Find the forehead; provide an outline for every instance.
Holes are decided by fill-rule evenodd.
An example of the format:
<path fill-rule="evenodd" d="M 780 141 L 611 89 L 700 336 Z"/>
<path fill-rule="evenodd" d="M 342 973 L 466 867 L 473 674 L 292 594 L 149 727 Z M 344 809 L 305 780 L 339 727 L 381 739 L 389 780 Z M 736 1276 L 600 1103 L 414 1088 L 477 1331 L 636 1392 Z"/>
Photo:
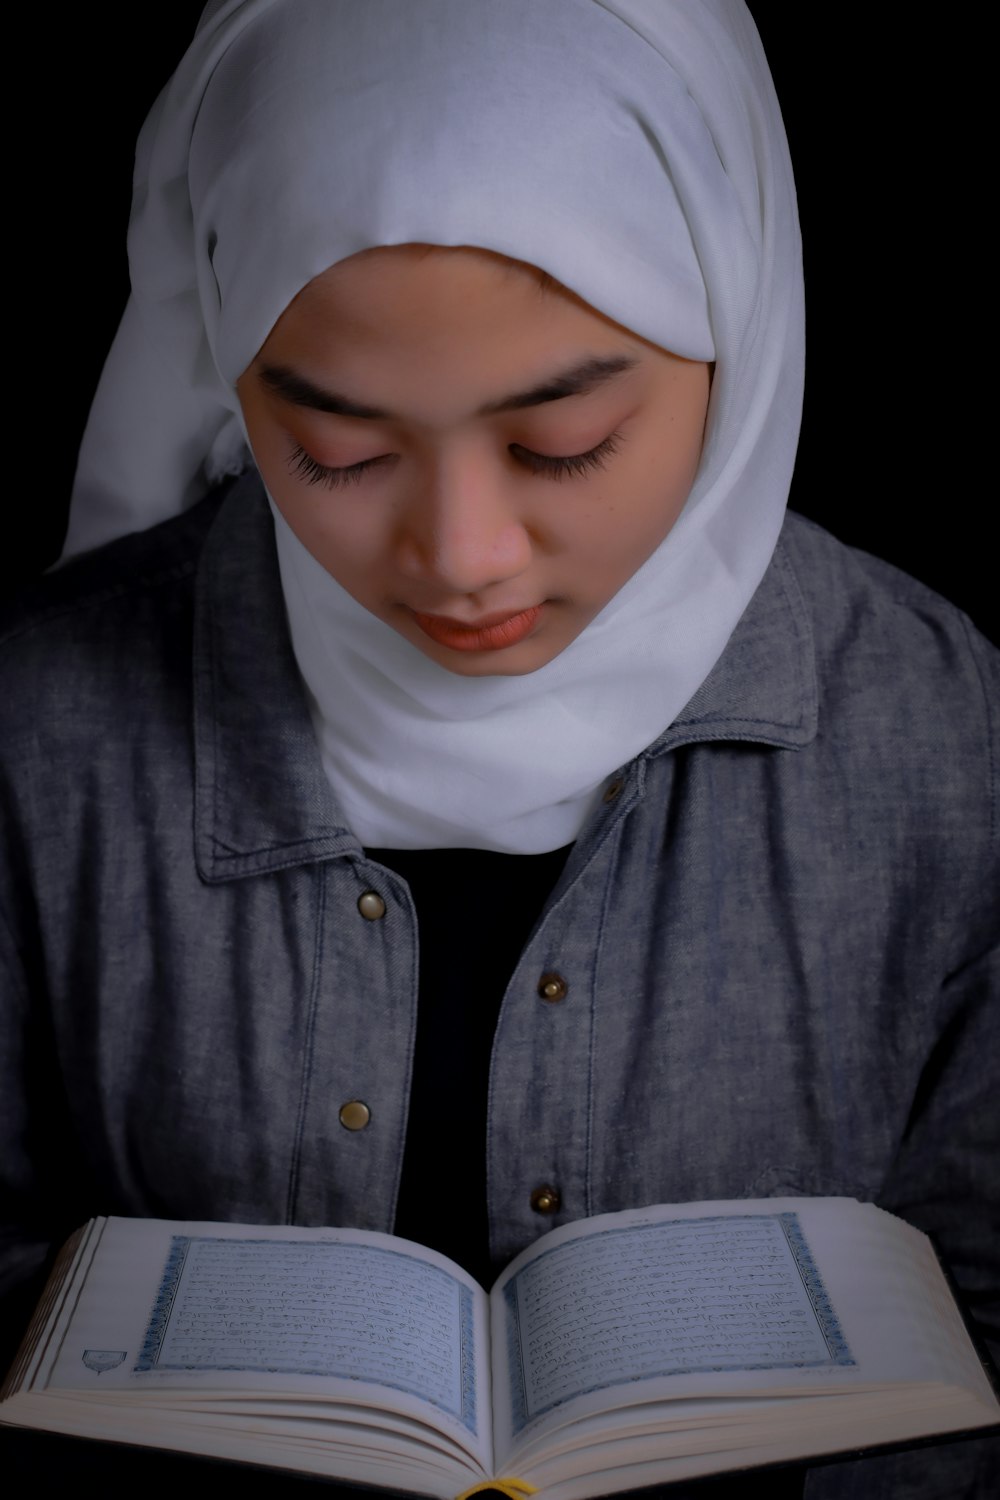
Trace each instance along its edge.
<path fill-rule="evenodd" d="M 331 267 L 306 285 L 281 316 L 261 349 L 259 359 L 287 364 L 317 379 L 337 371 L 366 380 L 406 381 L 446 369 L 457 384 L 465 379 L 487 392 L 511 378 L 540 373 L 589 357 L 639 352 L 644 341 L 592 308 L 538 269 L 477 248 L 408 246 L 365 251 Z"/>
<path fill-rule="evenodd" d="M 291 302 L 273 330 L 315 321 L 339 325 L 360 335 L 387 329 L 429 331 L 435 326 L 486 315 L 492 308 L 505 315 L 556 318 L 569 325 L 575 313 L 581 324 L 614 324 L 539 268 L 477 247 L 402 245 L 365 250 L 334 265 L 311 280 Z"/>

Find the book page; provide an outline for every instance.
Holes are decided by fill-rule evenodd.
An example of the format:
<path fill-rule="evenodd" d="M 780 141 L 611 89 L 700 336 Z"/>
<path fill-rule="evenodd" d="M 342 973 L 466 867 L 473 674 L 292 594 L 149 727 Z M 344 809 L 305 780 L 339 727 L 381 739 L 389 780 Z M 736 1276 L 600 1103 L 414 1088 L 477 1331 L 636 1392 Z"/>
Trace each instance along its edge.
<path fill-rule="evenodd" d="M 49 1388 L 192 1390 L 315 1394 L 320 1381 L 331 1395 L 410 1413 L 429 1404 L 440 1414 L 442 1427 L 462 1427 L 476 1451 L 488 1447 L 489 1413 L 483 1411 L 479 1391 L 489 1389 L 484 1295 L 471 1279 L 434 1252 L 388 1236 L 345 1230 L 307 1230 L 111 1219 L 47 1380 Z"/>
<path fill-rule="evenodd" d="M 555 1428 L 628 1405 L 678 1399 L 761 1398 L 858 1391 L 896 1382 L 958 1382 L 988 1408 L 993 1400 L 928 1241 L 909 1226 L 873 1206 L 848 1199 L 788 1198 L 651 1207 L 569 1224 L 545 1236 L 515 1260 L 493 1289 L 494 1439 L 499 1465 L 542 1451 Z"/>
<path fill-rule="evenodd" d="M 472 1380 L 472 1295 L 446 1272 L 430 1266 L 401 1250 L 323 1240 L 306 1243 L 210 1236 L 174 1235 L 135 1371 L 250 1371 L 359 1379 L 420 1395 L 474 1427 L 475 1390 Z"/>
<path fill-rule="evenodd" d="M 534 1419 L 569 1399 L 626 1381 L 696 1373 L 850 1364 L 854 1362 L 794 1213 L 695 1218 L 607 1229 L 539 1256 L 507 1281 L 503 1293 L 506 1307 L 513 1431 L 515 1435 Z"/>

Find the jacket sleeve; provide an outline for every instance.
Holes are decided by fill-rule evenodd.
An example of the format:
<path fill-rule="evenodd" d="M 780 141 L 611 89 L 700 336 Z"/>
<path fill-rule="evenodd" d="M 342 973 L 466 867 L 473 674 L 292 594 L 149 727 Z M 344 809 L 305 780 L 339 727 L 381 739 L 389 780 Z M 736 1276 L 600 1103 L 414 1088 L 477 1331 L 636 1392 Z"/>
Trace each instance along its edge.
<path fill-rule="evenodd" d="M 881 1204 L 929 1233 L 956 1283 L 966 1311 L 996 1365 L 1000 1351 L 1000 1263 L 1000 1212 L 997 1200 L 1000 1187 L 1000 1076 L 1000 956 L 996 948 L 952 982 L 951 989 L 958 991 L 954 1022 L 929 1060 L 908 1131 Z M 805 1484 L 804 1500 L 992 1500 L 1000 1491 L 1000 1437 L 996 1434 L 812 1469 Z"/>
<path fill-rule="evenodd" d="M 67 1119 L 62 1078 L 51 1037 L 47 1009 L 29 984 L 24 963 L 24 946 L 14 938 L 9 914 L 0 898 L 0 1367 L 9 1364 L 44 1284 L 45 1277 L 59 1245 L 88 1214 L 77 1200 L 81 1174 L 75 1169 L 76 1145 Z"/>
<path fill-rule="evenodd" d="M 881 1204 L 929 1234 L 958 1287 L 966 1311 L 996 1364 L 1000 1349 L 1000 1093 L 1000 951 L 995 946 L 945 985 L 950 1022 L 926 1065 L 905 1138 L 882 1197 Z M 993 1500 L 1000 1485 L 1000 1437 L 993 1435 L 850 1462 L 811 1471 L 805 1489 L 805 1500 Z"/>
<path fill-rule="evenodd" d="M 903 1138 L 879 1199 L 880 1205 L 928 1233 L 957 1286 L 961 1300 L 996 1367 L 1000 1362 L 1000 919 L 1000 739 L 995 718 L 1000 708 L 1000 675 L 997 654 L 975 637 L 972 643 L 981 668 L 987 719 L 994 731 L 986 762 L 991 799 L 983 799 L 981 827 L 964 829 L 974 867 L 965 896 L 967 925 L 979 935 L 971 953 L 940 986 L 937 1042 L 926 1059 Z M 1000 1436 L 990 1435 L 812 1469 L 805 1487 L 805 1500 L 992 1500 L 1000 1491 Z M 985 867 L 971 851 L 977 845 L 990 851 Z M 948 892 L 941 892 L 942 912 L 947 910 Z"/>

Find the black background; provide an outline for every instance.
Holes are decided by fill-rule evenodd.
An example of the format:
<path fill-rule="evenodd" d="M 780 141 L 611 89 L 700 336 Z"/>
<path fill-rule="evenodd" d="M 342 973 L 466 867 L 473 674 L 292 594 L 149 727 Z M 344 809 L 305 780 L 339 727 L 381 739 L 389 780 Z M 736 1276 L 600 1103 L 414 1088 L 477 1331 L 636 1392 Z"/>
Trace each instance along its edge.
<path fill-rule="evenodd" d="M 750 6 L 767 50 L 786 121 L 798 183 L 807 279 L 808 349 L 805 418 L 791 502 L 844 540 L 887 558 L 959 603 L 994 640 L 1000 640 L 1000 618 L 981 473 L 987 461 L 983 406 L 974 367 L 982 356 L 979 308 L 987 276 L 974 251 L 984 238 L 967 181 L 960 177 L 971 133 L 964 98 L 969 38 L 938 24 L 925 34 L 893 6 L 795 6 L 758 0 Z M 8 278 L 7 330 L 25 329 L 6 345 L 17 415 L 8 431 L 8 456 L 25 455 L 10 478 L 8 542 L 2 562 L 7 589 L 29 579 L 59 553 L 76 451 L 93 388 L 127 294 L 125 241 L 135 136 L 149 106 L 186 45 L 201 7 L 190 0 L 129 7 L 133 30 L 124 32 L 117 7 L 66 6 L 51 37 L 42 6 L 23 60 L 35 103 L 23 125 L 19 173 L 10 178 L 26 276 Z"/>

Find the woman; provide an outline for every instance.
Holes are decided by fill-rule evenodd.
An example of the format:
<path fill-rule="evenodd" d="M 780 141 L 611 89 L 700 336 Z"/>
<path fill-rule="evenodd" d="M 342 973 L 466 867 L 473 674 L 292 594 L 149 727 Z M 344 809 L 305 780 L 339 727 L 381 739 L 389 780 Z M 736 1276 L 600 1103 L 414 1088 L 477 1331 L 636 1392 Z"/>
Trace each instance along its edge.
<path fill-rule="evenodd" d="M 9 1276 L 16 1289 L 71 1226 L 93 1212 L 391 1228 L 444 1248 L 488 1280 L 521 1246 L 563 1220 L 643 1202 L 803 1193 L 869 1197 L 935 1232 L 972 1297 L 986 1286 L 989 1048 L 995 1037 L 997 839 L 987 820 L 996 659 L 948 605 L 783 513 L 795 450 L 802 379 L 801 274 L 791 172 L 766 66 L 744 8 L 731 3 L 372 1 L 232 0 L 212 8 L 140 140 L 131 249 L 135 293 L 106 368 L 82 452 L 66 553 L 113 545 L 57 572 L 9 629 L 14 733 L 4 761 L 10 850 L 4 865 L 13 1046 L 5 1097 L 13 1200 Z M 810 1475 L 806 1493 L 901 1493 L 897 1460 Z M 990 1461 L 981 1444 L 940 1453 L 941 1485 Z"/>

